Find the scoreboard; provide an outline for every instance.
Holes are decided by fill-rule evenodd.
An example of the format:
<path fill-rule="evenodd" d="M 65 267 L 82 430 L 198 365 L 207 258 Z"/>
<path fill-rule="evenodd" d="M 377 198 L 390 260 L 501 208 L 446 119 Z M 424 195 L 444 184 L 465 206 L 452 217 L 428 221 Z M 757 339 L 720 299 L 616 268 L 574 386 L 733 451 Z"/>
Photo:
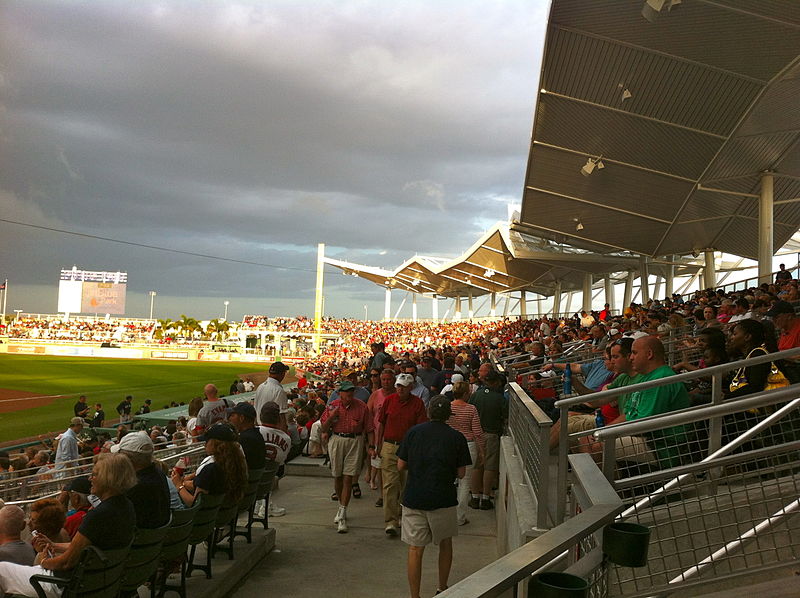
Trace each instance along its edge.
<path fill-rule="evenodd" d="M 127 272 L 90 271 L 80 270 L 75 267 L 71 269 L 62 269 L 59 283 L 58 312 L 83 313 L 97 313 L 117 315 L 124 315 L 126 294 L 127 278 Z"/>

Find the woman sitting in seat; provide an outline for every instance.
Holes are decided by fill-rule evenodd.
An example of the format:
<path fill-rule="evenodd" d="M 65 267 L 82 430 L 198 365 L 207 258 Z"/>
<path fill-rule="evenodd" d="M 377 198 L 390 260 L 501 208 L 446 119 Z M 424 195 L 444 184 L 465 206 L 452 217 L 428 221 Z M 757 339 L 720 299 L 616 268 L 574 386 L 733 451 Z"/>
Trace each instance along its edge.
<path fill-rule="evenodd" d="M 237 502 L 243 494 L 248 482 L 248 470 L 244 455 L 238 442 L 238 434 L 229 423 L 219 423 L 209 427 L 204 436 L 206 442 L 205 449 L 208 456 L 202 461 L 194 474 L 183 475 L 177 470 L 173 469 L 171 479 L 184 503 L 191 507 L 198 494 L 203 493 L 214 495 L 226 493 L 226 499 Z"/>
<path fill-rule="evenodd" d="M 95 546 L 102 550 L 124 548 L 132 542 L 134 534 L 135 512 L 125 493 L 136 484 L 137 480 L 133 467 L 125 456 L 116 454 L 103 454 L 94 466 L 91 478 L 91 490 L 102 502 L 87 513 L 71 542 L 65 543 L 55 543 L 41 533 L 33 538 L 33 546 L 39 553 L 39 566 L 28 567 L 0 561 L 0 595 L 7 593 L 37 598 L 37 594 L 29 580 L 32 575 L 69 571 L 77 565 L 84 547 Z M 60 596 L 62 590 L 54 585 L 44 583 L 43 587 L 50 598 Z"/>

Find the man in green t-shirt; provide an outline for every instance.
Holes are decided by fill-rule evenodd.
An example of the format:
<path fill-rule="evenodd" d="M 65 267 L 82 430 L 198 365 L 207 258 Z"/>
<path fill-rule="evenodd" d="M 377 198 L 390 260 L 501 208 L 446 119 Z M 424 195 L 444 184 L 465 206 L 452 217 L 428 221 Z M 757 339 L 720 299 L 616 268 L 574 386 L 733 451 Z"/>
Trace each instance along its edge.
<path fill-rule="evenodd" d="M 616 459 L 657 464 L 663 468 L 680 465 L 680 447 L 686 443 L 684 426 L 676 426 L 654 431 L 642 436 L 628 436 L 618 438 L 616 442 Z M 654 388 L 633 392 L 618 398 L 621 415 L 614 423 L 634 420 L 690 407 L 689 396 L 683 383 L 675 383 Z M 626 378 L 617 377 L 609 388 L 642 383 L 675 375 L 674 371 L 665 363 L 665 352 L 662 342 L 655 335 L 637 339 L 632 345 L 630 357 L 632 373 L 626 374 Z M 581 449 L 586 452 L 590 452 L 597 460 L 601 457 L 602 449 L 599 443 L 588 441 Z"/>
<path fill-rule="evenodd" d="M 622 437 L 617 440 L 617 458 L 626 457 L 638 461 L 657 461 L 660 467 L 673 467 L 680 464 L 680 449 L 686 442 L 684 426 L 675 426 L 647 433 L 645 437 Z M 679 382 L 631 393 L 624 405 L 624 421 L 631 421 L 690 407 L 689 395 L 684 384 Z M 665 363 L 665 352 L 662 342 L 656 336 L 648 336 L 636 340 L 633 345 L 631 355 L 634 370 L 639 374 L 637 382 L 641 383 L 674 376 L 675 372 Z M 655 450 L 654 456 L 651 449 Z"/>

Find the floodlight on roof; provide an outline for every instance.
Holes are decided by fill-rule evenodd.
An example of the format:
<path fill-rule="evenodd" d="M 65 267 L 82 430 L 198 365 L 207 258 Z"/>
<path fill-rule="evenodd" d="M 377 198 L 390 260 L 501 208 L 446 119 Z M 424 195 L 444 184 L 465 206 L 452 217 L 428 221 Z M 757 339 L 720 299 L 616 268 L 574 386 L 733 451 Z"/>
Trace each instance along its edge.
<path fill-rule="evenodd" d="M 576 231 L 581 231 L 585 228 L 584 227 L 580 218 L 573 218 L 573 221 L 576 222 Z"/>
<path fill-rule="evenodd" d="M 646 1 L 642 9 L 642 16 L 649 22 L 653 23 L 664 12 L 669 12 L 674 7 L 680 4 L 682 0 L 646 0 Z"/>
<path fill-rule="evenodd" d="M 420 285 L 420 280 L 416 278 L 415 278 L 411 281 L 411 285 L 415 287 Z"/>
<path fill-rule="evenodd" d="M 484 273 L 484 277 L 489 278 L 490 278 L 496 274 L 496 272 L 492 269 L 486 269 Z"/>
<path fill-rule="evenodd" d="M 581 174 L 587 177 L 592 174 L 595 168 L 600 169 L 604 169 L 604 164 L 602 161 L 602 156 L 595 159 L 589 158 L 586 163 L 581 169 Z"/>

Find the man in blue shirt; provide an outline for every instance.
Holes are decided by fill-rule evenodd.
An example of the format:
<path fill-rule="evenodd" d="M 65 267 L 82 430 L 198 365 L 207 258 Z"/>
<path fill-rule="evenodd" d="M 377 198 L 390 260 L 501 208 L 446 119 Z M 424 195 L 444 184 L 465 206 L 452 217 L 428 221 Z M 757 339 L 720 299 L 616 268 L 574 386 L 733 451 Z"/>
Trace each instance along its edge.
<path fill-rule="evenodd" d="M 452 561 L 452 537 L 458 534 L 456 509 L 457 497 L 455 481 L 464 477 L 466 466 L 472 463 L 465 437 L 445 423 L 451 414 L 450 400 L 440 395 L 431 399 L 428 410 L 429 421 L 415 426 L 408 430 L 397 452 L 399 471 L 408 470 L 408 476 L 402 502 L 402 540 L 408 544 L 408 578 L 412 598 L 420 598 L 422 559 L 426 545 L 432 543 L 439 545 L 438 591 L 446 590 Z"/>
<path fill-rule="evenodd" d="M 77 437 L 84 427 L 84 420 L 80 417 L 73 417 L 69 427 L 60 437 L 57 447 L 55 459 L 55 470 L 61 470 L 74 465 L 79 456 L 79 446 Z M 58 473 L 55 477 L 63 477 L 64 473 Z"/>

